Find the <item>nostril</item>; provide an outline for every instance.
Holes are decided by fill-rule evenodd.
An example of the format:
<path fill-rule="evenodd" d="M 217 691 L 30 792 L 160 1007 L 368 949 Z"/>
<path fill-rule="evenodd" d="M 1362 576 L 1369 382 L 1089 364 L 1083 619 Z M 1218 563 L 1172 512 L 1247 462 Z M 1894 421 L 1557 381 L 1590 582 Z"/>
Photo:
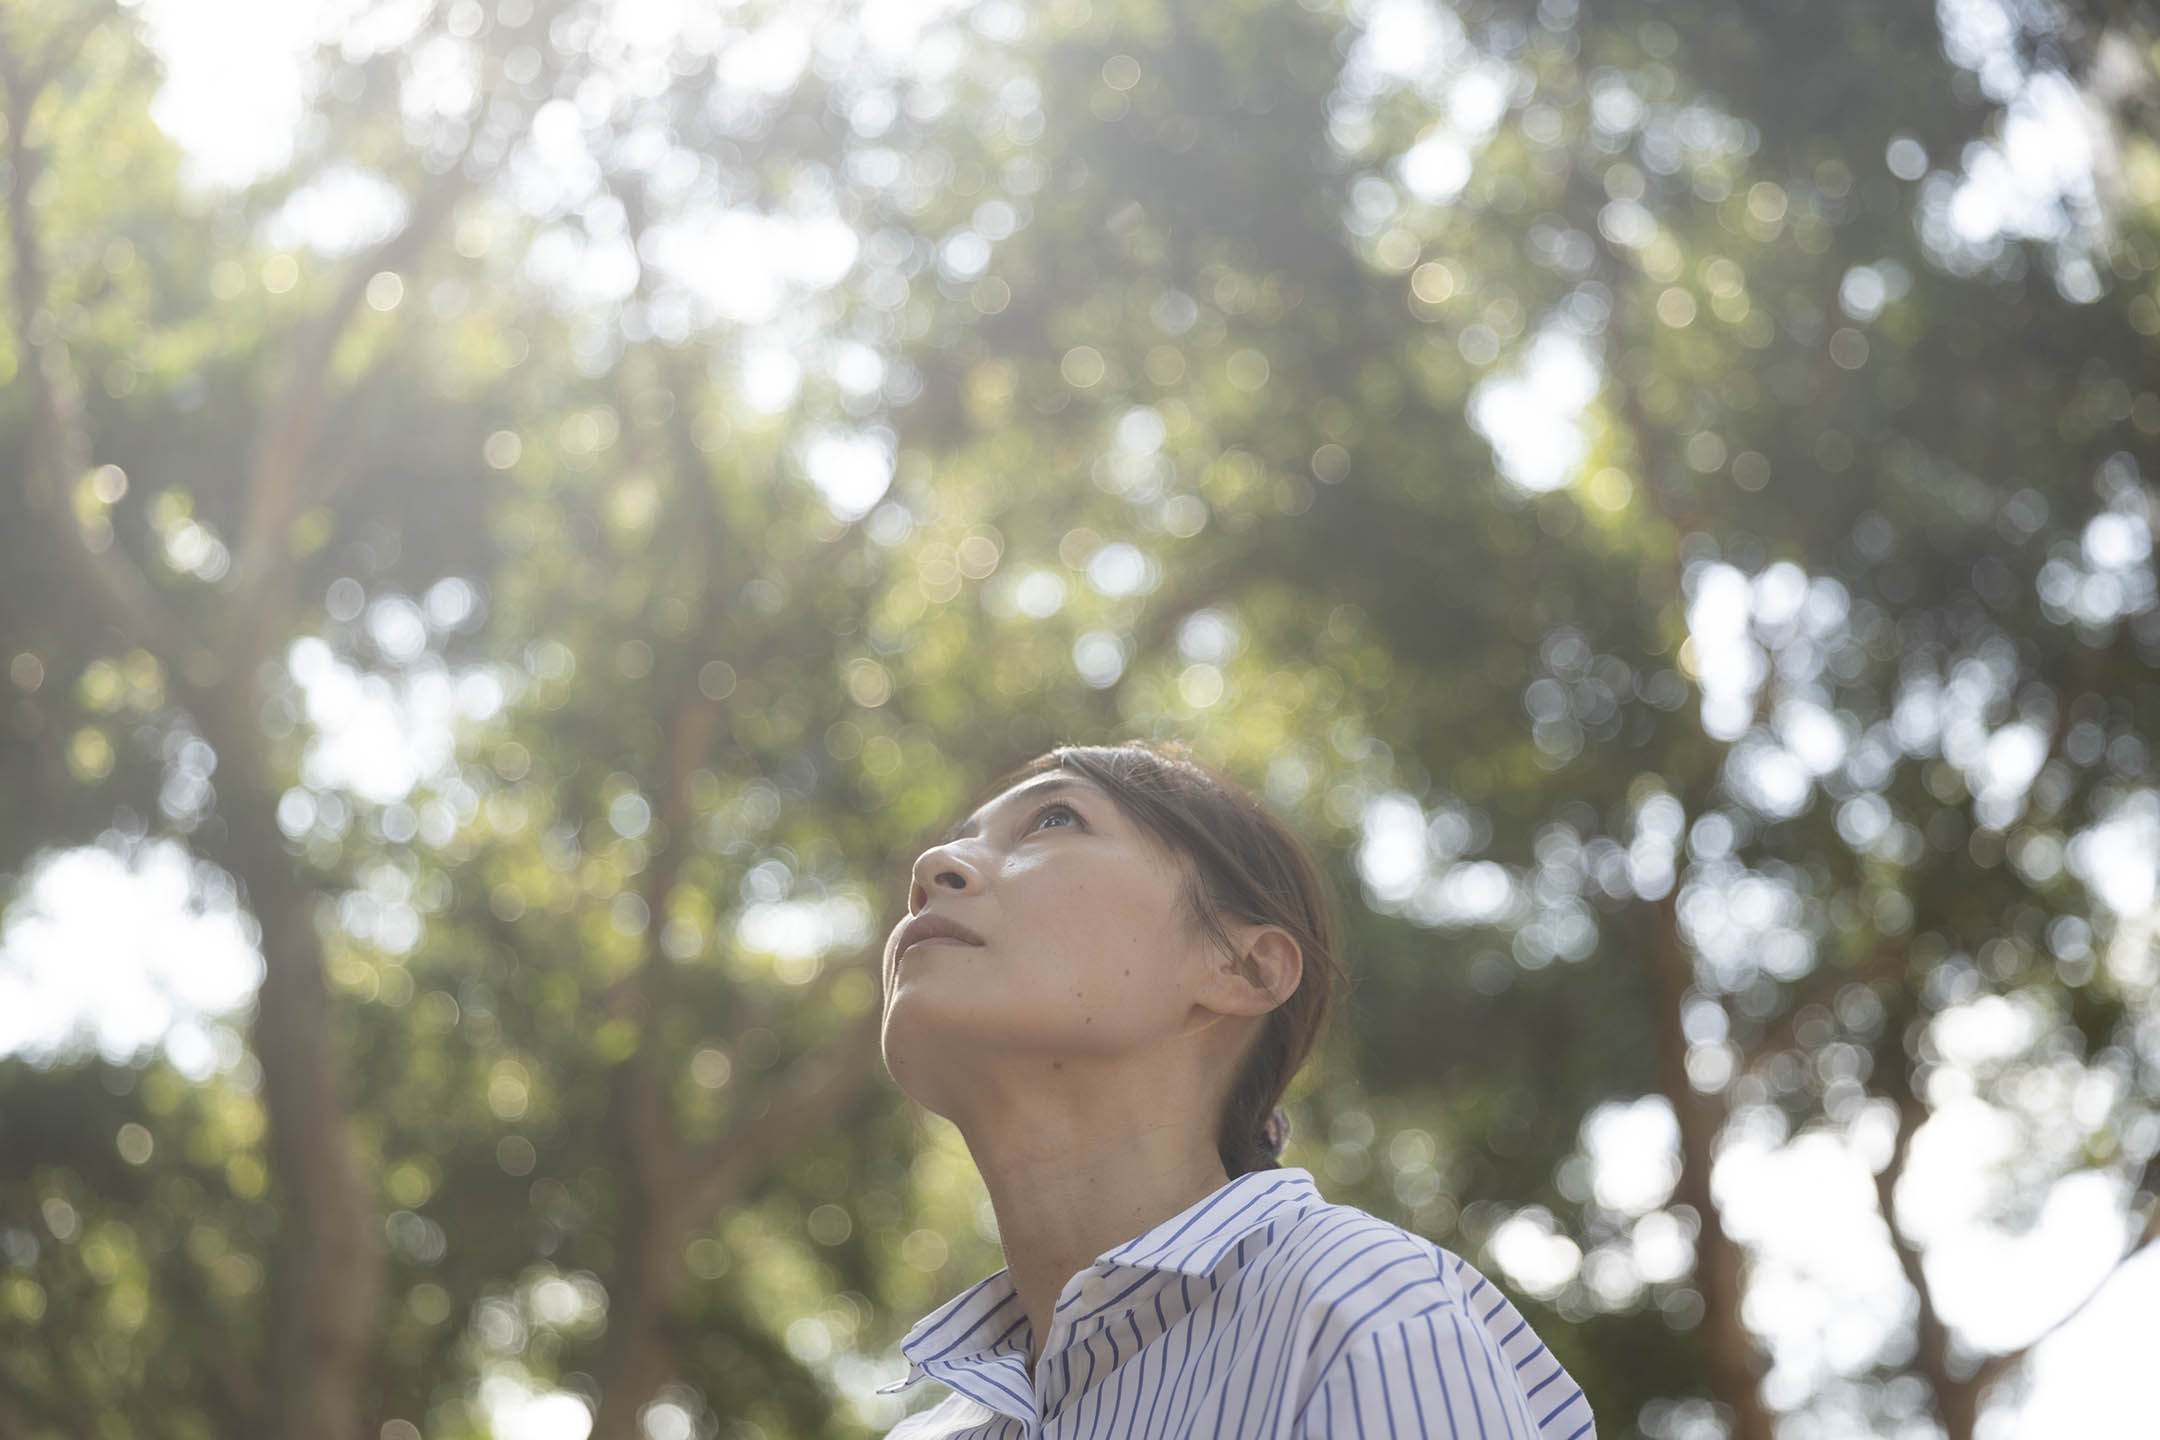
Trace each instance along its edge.
<path fill-rule="evenodd" d="M 920 912 L 927 903 L 927 893 L 924 887 L 918 882 L 911 882 L 908 905 L 910 915 Z"/>
<path fill-rule="evenodd" d="M 959 890 L 964 890 L 966 886 L 965 878 L 955 871 L 947 870 L 940 873 L 937 877 L 938 883 L 952 889 Z"/>

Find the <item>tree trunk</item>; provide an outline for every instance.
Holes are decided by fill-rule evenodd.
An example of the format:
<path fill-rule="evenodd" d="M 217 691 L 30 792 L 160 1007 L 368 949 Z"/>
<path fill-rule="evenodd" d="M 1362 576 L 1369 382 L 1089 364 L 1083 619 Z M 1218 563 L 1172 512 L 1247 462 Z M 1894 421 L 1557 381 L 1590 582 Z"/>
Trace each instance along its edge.
<path fill-rule="evenodd" d="M 379 1326 L 387 1280 L 380 1208 L 351 1151 L 351 1101 L 345 1074 L 345 1037 L 338 1033 L 315 916 L 320 894 L 296 868 L 274 819 L 276 788 L 261 775 L 250 743 L 259 700 L 252 685 L 235 684 L 193 706 L 219 761 L 218 824 L 199 834 L 204 849 L 238 879 L 260 928 L 264 966 L 251 1039 L 261 1071 L 270 1175 L 279 1216 L 259 1392 L 265 1397 L 267 1435 L 276 1440 L 374 1440 L 362 1435 L 363 1394 Z"/>
<path fill-rule="evenodd" d="M 638 1440 L 638 1414 L 674 1375 L 677 1359 L 674 1339 L 682 1227 L 664 1189 L 675 1151 L 674 1129 L 657 1067 L 658 1037 L 641 1033 L 640 1047 L 617 1071 L 611 1096 L 610 1120 L 618 1177 L 606 1335 L 597 1377 L 600 1399 L 591 1440 Z"/>
<path fill-rule="evenodd" d="M 1673 1109 L 1679 1130 L 1681 1169 L 1675 1198 L 1693 1209 L 1699 1219 L 1695 1271 L 1705 1307 L 1699 1330 L 1713 1395 L 1731 1411 L 1733 1440 L 1774 1440 L 1774 1420 L 1761 1395 L 1759 1354 L 1741 1316 L 1745 1290 L 1745 1256 L 1726 1232 L 1711 1189 L 1714 1147 L 1725 1117 L 1724 1103 L 1697 1092 L 1688 1080 L 1682 1015 L 1694 978 L 1693 957 L 1678 931 L 1677 887 L 1651 906 L 1645 939 L 1656 999 L 1659 1086 Z"/>
<path fill-rule="evenodd" d="M 1972 1440 L 1977 1426 L 1983 1382 L 1977 1374 L 1958 1374 L 1952 1363 L 1950 1330 L 1938 1311 L 1920 1251 L 1901 1226 L 1895 1209 L 1895 1190 L 1908 1162 L 1914 1137 L 1928 1115 L 1912 1084 L 1904 1031 L 1913 1022 L 1914 1006 L 1908 992 L 1892 1005 L 1872 1071 L 1882 1082 L 1883 1093 L 1897 1107 L 1898 1123 L 1891 1157 L 1874 1179 L 1878 1204 L 1903 1272 L 1916 1297 L 1915 1365 L 1928 1381 L 1937 1414 L 1949 1440 Z"/>
<path fill-rule="evenodd" d="M 359 1440 L 360 1394 L 384 1289 L 379 1231 L 349 1148 L 348 1108 L 317 933 L 313 927 L 313 892 L 242 873 L 263 934 L 264 970 L 252 1045 L 262 1067 L 272 1175 L 279 1195 L 280 1233 L 274 1268 L 265 1392 L 269 1395 L 271 1434 L 277 1440 Z"/>

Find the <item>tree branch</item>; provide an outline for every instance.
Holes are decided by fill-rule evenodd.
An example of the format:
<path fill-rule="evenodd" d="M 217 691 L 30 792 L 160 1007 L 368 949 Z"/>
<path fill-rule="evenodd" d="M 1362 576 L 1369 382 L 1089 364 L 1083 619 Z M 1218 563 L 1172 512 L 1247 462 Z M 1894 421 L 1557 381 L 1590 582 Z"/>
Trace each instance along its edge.
<path fill-rule="evenodd" d="M 45 53 L 19 77 L 22 84 L 33 96 L 43 91 L 66 63 L 75 57 L 90 34 L 114 12 L 111 6 L 91 6 L 70 27 L 66 27 L 46 48 Z M 0 48 L 8 45 L 4 33 L 0 31 Z"/>
<path fill-rule="evenodd" d="M 787 1151 L 837 1120 L 872 1090 L 879 1065 L 877 1042 L 882 1017 L 874 1011 L 837 1035 L 812 1056 L 797 1061 L 763 1112 L 684 1158 L 673 1193 L 686 1223 L 698 1223 L 743 1199 L 751 1184 Z"/>
<path fill-rule="evenodd" d="M 1919 1312 L 1916 1322 L 1916 1362 L 1935 1392 L 1938 1415 L 1950 1440 L 1973 1440 L 1985 1399 L 1994 1385 L 2026 1360 L 2036 1348 L 2082 1315 L 2123 1268 L 2142 1252 L 2160 1241 L 2160 1200 L 2151 1205 L 2140 1233 L 2077 1304 L 2020 1348 L 1987 1357 L 1970 1375 L 1958 1375 L 1951 1357 L 1951 1335 L 1934 1298 L 1921 1253 L 1896 1216 L 1895 1190 L 1909 1159 L 1912 1140 L 1928 1115 L 1910 1083 L 1906 1057 L 1901 1052 L 1878 1055 L 1877 1070 L 1885 1075 L 1885 1090 L 1898 1109 L 1898 1129 L 1890 1160 L 1876 1178 L 1877 1200 L 1902 1270 L 1915 1293 Z M 1885 1034 L 1894 1037 L 1904 1028 L 1895 1015 Z M 2158 1159 L 2146 1170 L 2149 1179 L 2160 1166 Z"/>
<path fill-rule="evenodd" d="M 0 83 L 5 83 L 9 180 L 7 199 L 9 239 L 14 258 L 12 286 L 14 332 L 31 389 L 32 422 L 24 482 L 31 509 L 41 516 L 59 560 L 84 604 L 129 643 L 156 654 L 181 683 L 178 642 L 146 578 L 117 545 L 94 546 L 74 517 L 71 488 L 90 467 L 92 446 L 84 420 L 81 386 L 48 304 L 49 282 L 30 196 L 44 169 L 44 153 L 29 142 L 31 114 L 59 60 L 58 53 L 27 72 L 0 26 Z"/>
<path fill-rule="evenodd" d="M 288 624 L 286 586 L 293 571 L 292 528 L 299 515 L 326 495 L 328 481 L 314 474 L 318 448 L 331 411 L 331 369 L 338 347 L 358 315 L 375 274 L 412 263 L 471 185 L 460 162 L 425 186 L 404 227 L 354 260 L 330 305 L 300 327 L 288 356 L 285 379 L 252 455 L 247 501 L 235 552 L 238 583 L 232 612 L 241 633 L 232 665 L 251 671 L 269 638 Z"/>

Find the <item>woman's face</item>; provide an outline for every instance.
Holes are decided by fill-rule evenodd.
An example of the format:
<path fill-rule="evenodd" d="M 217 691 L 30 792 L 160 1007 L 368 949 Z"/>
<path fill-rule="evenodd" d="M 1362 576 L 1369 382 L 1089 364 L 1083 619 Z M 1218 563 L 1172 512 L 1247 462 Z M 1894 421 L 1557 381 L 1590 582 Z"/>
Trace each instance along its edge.
<path fill-rule="evenodd" d="M 1126 817 L 1103 790 L 1077 774 L 1053 772 L 1019 783 L 981 808 L 945 843 L 925 852 L 914 865 L 908 917 L 895 927 L 884 954 L 884 1049 L 888 1066 L 907 1093 L 940 1112 L 941 1076 L 975 1069 L 968 1061 L 999 1055 L 1036 1057 L 1057 1066 L 1136 1054 L 1195 1031 L 1214 1017 L 1203 1005 L 1216 946 L 1201 932 L 1185 900 L 1183 865 L 1154 837 Z M 938 935 L 939 928 L 965 929 L 965 935 Z"/>

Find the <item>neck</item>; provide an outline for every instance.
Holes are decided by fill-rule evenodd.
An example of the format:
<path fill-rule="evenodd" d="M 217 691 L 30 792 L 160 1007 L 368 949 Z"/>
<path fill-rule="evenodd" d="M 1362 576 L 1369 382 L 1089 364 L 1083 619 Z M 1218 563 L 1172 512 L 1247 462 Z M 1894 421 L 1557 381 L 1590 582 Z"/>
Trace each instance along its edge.
<path fill-rule="evenodd" d="M 1228 1182 L 1217 1152 L 1212 1116 L 1192 1111 L 1180 1114 L 1163 1105 L 1161 1092 L 1109 1106 L 1098 1088 L 1086 1093 L 1087 1104 L 1068 1107 L 1040 1104 L 956 1118 L 990 1194 L 1010 1275 L 1028 1318 L 1032 1338 L 1029 1369 L 1042 1352 L 1059 1294 L 1072 1277 L 1102 1255 L 1193 1205 Z"/>

